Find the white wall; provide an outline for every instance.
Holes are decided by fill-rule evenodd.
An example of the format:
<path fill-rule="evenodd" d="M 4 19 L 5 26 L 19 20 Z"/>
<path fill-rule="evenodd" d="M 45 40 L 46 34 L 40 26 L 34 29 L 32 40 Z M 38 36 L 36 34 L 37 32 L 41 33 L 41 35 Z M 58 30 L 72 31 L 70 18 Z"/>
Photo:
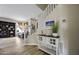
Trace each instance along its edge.
<path fill-rule="evenodd" d="M 51 31 L 51 26 L 46 26 L 45 22 L 48 21 L 54 21 L 54 19 L 52 17 L 52 12 L 45 17 L 47 18 L 39 18 L 38 21 L 38 32 L 40 35 L 42 29 L 44 34 L 51 32 L 49 33 L 53 33 Z"/>
<path fill-rule="evenodd" d="M 60 5 L 56 7 L 59 9 L 55 9 L 54 13 L 53 14 L 56 15 L 57 14 L 56 18 L 60 21 L 60 28 L 59 32 L 60 36 L 60 39 L 63 45 L 62 48 L 63 46 L 63 51 L 61 52 L 64 52 L 60 54 L 79 54 L 79 45 L 78 47 L 79 43 L 79 35 L 78 37 L 79 33 L 79 25 L 78 27 L 79 19 L 79 15 L 78 17 L 79 13 L 79 5 Z M 55 11 L 58 13 L 55 14 Z M 62 21 L 65 19 L 65 22 Z"/>
<path fill-rule="evenodd" d="M 79 15 L 78 17 L 79 13 L 79 5 L 63 5 L 64 8 L 62 9 L 67 11 L 64 12 L 67 12 L 63 15 L 66 17 L 66 22 L 68 22 L 68 29 L 67 34 L 68 40 L 69 46 L 68 44 L 69 52 L 68 54 L 79 54 L 79 35 L 78 37 L 79 33 L 79 24 L 78 26 L 79 20 Z"/>
<path fill-rule="evenodd" d="M 42 11 L 39 7 L 34 4 L 0 4 L 0 16 L 3 17 L 7 17 L 12 18 L 19 21 L 25 21 L 25 20 L 30 18 L 33 17 L 34 17 L 41 13 Z"/>
<path fill-rule="evenodd" d="M 0 17 L 0 21 L 3 21 L 12 22 L 16 23 L 17 22 L 13 19 L 4 17 Z"/>

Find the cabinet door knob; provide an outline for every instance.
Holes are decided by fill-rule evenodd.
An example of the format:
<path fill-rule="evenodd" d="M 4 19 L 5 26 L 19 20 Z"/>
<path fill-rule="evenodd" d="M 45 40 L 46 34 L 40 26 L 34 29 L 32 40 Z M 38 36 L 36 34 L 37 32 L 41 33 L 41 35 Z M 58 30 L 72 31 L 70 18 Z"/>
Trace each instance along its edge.
<path fill-rule="evenodd" d="M 52 41 L 52 39 L 49 40 Z"/>

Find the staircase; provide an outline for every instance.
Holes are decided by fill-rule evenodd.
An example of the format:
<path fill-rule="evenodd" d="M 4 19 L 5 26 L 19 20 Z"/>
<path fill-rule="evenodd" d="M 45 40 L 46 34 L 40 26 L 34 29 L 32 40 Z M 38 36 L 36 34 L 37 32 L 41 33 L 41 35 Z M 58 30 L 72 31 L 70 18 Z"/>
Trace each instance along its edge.
<path fill-rule="evenodd" d="M 27 45 L 37 45 L 37 33 L 36 32 L 30 35 L 26 38 L 24 40 L 24 44 Z"/>

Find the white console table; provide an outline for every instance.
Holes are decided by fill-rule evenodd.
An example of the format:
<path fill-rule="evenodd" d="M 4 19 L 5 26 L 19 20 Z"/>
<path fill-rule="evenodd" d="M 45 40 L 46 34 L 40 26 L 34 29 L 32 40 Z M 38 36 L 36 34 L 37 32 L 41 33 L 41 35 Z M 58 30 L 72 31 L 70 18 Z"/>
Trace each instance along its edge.
<path fill-rule="evenodd" d="M 59 37 L 55 37 L 47 35 L 39 35 L 38 38 L 38 48 L 49 54 L 54 55 L 58 55 L 59 53 L 58 54 L 58 49 Z"/>

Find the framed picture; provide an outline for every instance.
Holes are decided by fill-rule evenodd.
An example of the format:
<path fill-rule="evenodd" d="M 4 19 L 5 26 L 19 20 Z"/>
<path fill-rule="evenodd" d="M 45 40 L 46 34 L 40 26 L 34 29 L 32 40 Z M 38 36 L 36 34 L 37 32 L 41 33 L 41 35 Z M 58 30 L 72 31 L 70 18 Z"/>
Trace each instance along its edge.
<path fill-rule="evenodd" d="M 45 24 L 47 26 L 52 26 L 54 23 L 54 21 L 46 21 Z"/>

